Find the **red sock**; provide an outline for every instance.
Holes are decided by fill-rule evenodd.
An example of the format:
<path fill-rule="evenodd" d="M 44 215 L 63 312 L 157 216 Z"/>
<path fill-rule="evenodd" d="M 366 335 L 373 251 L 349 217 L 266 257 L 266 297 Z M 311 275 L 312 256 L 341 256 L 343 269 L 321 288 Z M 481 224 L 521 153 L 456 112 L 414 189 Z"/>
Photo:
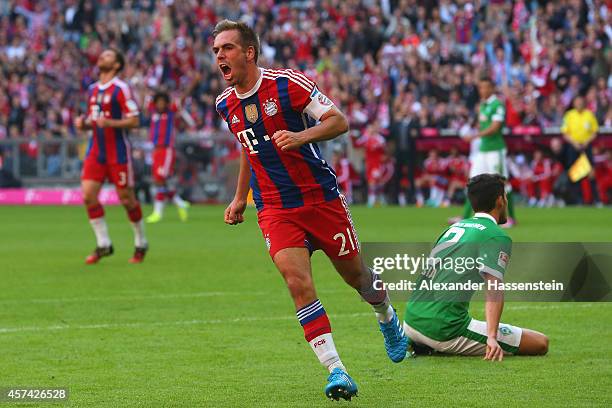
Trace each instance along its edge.
<path fill-rule="evenodd" d="M 310 341 L 323 334 L 331 333 L 331 325 L 326 313 L 309 323 L 305 324 L 303 328 L 306 341 L 310 342 Z"/>
<path fill-rule="evenodd" d="M 166 194 L 166 195 L 168 199 L 168 200 L 172 200 L 176 192 L 175 190 L 168 190 Z"/>
<path fill-rule="evenodd" d="M 97 204 L 93 206 L 91 206 L 86 208 L 88 215 L 89 219 L 94 219 L 104 217 L 104 209 L 102 205 L 101 204 Z"/>
<path fill-rule="evenodd" d="M 132 209 L 127 211 L 130 221 L 135 223 L 140 221 L 142 218 L 142 212 L 141 208 L 140 203 L 136 203 L 138 204 Z"/>
<path fill-rule="evenodd" d="M 308 342 L 316 356 L 324 367 L 331 371 L 336 368 L 346 370 L 342 364 L 334 343 L 331 331 L 331 326 L 325 310 L 318 299 L 301 308 L 296 313 L 299 321 L 303 328 L 306 341 Z"/>
<path fill-rule="evenodd" d="M 297 311 L 297 316 L 299 321 L 303 328 L 306 341 L 310 342 L 313 339 L 323 334 L 331 333 L 331 327 L 330 322 L 324 309 L 319 300 L 318 299 Z"/>

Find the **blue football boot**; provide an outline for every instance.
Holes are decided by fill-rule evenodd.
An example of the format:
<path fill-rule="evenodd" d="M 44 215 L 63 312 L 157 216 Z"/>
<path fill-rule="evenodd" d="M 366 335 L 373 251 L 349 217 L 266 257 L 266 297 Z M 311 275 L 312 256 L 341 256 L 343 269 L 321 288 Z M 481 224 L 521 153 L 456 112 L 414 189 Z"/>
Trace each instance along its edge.
<path fill-rule="evenodd" d="M 387 354 L 392 361 L 396 363 L 403 361 L 408 351 L 410 341 L 408 337 L 406 336 L 401 323 L 394 309 L 393 317 L 389 322 L 383 323 L 379 322 L 380 329 L 384 337 L 385 347 Z M 412 351 L 409 352 L 412 356 Z"/>
<path fill-rule="evenodd" d="M 336 401 L 342 398 L 346 400 L 351 400 L 352 397 L 357 395 L 358 390 L 357 385 L 351 377 L 346 372 L 339 368 L 334 368 L 328 378 L 328 383 L 325 389 L 325 394 L 328 398 L 336 400 Z"/>

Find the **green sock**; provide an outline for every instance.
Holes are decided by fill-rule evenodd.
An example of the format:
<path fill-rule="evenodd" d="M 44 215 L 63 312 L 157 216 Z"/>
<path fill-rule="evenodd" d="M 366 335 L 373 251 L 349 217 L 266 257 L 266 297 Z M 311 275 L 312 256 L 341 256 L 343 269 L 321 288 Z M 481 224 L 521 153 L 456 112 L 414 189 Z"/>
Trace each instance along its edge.
<path fill-rule="evenodd" d="M 471 217 L 473 211 L 470 203 L 469 200 L 466 199 L 464 205 L 463 219 L 466 219 Z"/>
<path fill-rule="evenodd" d="M 514 205 L 513 192 L 511 191 L 509 192 L 507 192 L 508 208 L 508 212 L 510 217 L 514 219 L 516 222 L 516 219 L 514 209 Z"/>

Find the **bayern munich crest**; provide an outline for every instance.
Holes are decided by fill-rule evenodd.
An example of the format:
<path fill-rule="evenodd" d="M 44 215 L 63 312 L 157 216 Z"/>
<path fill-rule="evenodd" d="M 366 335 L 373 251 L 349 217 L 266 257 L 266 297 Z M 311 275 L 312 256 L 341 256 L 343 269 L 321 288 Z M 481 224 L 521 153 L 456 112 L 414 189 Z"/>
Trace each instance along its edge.
<path fill-rule="evenodd" d="M 265 242 L 268 249 L 268 251 L 271 247 L 271 241 L 268 233 L 267 235 L 266 233 L 265 238 Z"/>
<path fill-rule="evenodd" d="M 267 100 L 266 100 L 264 104 L 264 111 L 267 116 L 273 116 L 277 114 L 278 112 L 278 107 L 276 103 L 275 99 L 271 98 Z"/>

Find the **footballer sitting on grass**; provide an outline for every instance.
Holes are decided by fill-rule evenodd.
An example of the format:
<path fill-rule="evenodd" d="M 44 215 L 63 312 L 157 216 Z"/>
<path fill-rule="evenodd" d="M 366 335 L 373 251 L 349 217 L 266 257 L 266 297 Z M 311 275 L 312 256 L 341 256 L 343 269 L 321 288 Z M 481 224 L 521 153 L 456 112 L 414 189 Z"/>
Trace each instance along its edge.
<path fill-rule="evenodd" d="M 485 322 L 471 318 L 469 314 L 469 302 L 474 292 L 445 292 L 417 289 L 409 299 L 404 319 L 404 329 L 418 351 L 420 345 L 442 353 L 461 355 L 483 355 L 485 360 L 502 361 L 504 354 L 543 355 L 548 352 L 548 339 L 544 334 L 531 330 L 500 323 L 504 303 L 502 291 L 486 289 Z M 475 212 L 473 217 L 458 222 L 448 227 L 438 239 L 430 255 L 431 258 L 448 259 L 468 258 L 479 259 L 473 268 L 461 272 L 450 269 L 431 267 L 420 276 L 417 288 L 422 288 L 422 280 L 431 280 L 429 289 L 437 283 L 456 283 L 486 281 L 486 288 L 495 287 L 494 283 L 503 281 L 511 252 L 512 240 L 498 225 L 506 223 L 508 202 L 504 188 L 505 177 L 495 174 L 481 174 L 470 179 L 467 186 L 468 198 Z"/>

